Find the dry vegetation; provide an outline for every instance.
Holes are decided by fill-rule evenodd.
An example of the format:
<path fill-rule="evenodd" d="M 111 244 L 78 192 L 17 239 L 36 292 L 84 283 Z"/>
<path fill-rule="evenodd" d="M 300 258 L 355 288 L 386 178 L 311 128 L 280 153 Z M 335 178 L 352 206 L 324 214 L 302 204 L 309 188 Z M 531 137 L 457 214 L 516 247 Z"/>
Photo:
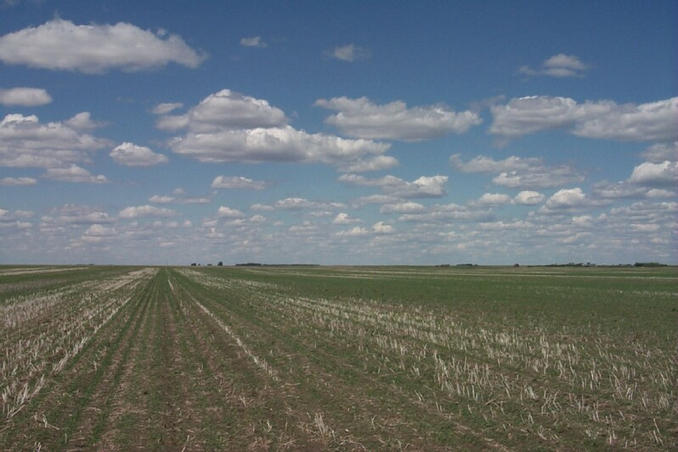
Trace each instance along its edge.
<path fill-rule="evenodd" d="M 668 449 L 677 447 L 677 278 L 674 269 L 344 268 L 260 268 L 146 269 L 31 269 L 29 273 L 7 269 L 0 274 L 0 334 L 1 449 L 73 448 L 282 449 L 502 449 L 506 450 L 599 448 Z"/>

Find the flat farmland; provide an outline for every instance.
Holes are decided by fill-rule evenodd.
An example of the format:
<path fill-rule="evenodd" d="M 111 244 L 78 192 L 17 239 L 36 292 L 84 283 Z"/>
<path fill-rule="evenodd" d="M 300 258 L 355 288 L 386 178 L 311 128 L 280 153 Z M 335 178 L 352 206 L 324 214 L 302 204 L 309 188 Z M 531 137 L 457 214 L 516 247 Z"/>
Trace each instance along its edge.
<path fill-rule="evenodd" d="M 82 449 L 127 450 L 307 450 L 592 449 L 675 450 L 678 446 L 678 275 L 675 268 L 465 267 L 0 267 L 0 450 L 71 450 Z"/>

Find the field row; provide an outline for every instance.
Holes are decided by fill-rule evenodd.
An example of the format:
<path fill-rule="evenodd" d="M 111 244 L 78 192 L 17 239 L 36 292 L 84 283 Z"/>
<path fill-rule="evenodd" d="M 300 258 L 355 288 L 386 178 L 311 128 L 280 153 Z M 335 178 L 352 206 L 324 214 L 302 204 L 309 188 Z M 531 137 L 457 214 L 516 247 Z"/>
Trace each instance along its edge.
<path fill-rule="evenodd" d="M 496 271 L 480 280 L 463 272 L 414 271 L 406 278 L 403 269 L 229 269 L 90 268 L 0 277 L 0 292 L 6 287 L 0 306 L 0 385 L 2 408 L 0 443 L 2 450 L 93 448 L 111 450 L 148 449 L 224 450 L 263 449 L 499 449 L 503 450 L 600 448 L 661 449 L 676 447 L 676 345 L 674 284 L 647 281 L 619 284 L 606 277 L 591 285 L 594 274 L 575 283 L 522 273 L 518 278 Z"/>

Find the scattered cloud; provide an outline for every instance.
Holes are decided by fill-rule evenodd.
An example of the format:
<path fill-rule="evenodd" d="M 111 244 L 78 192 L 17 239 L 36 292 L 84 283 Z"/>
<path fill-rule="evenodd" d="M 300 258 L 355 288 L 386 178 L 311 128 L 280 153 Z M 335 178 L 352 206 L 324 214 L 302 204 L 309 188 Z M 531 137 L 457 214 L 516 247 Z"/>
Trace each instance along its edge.
<path fill-rule="evenodd" d="M 117 163 L 121 165 L 143 167 L 152 166 L 163 163 L 167 163 L 168 159 L 165 155 L 153 152 L 149 147 L 141 146 L 128 142 L 123 142 L 123 143 L 114 148 L 110 153 L 111 158 Z"/>
<path fill-rule="evenodd" d="M 538 76 L 542 75 L 561 78 L 566 77 L 583 77 L 585 73 L 588 69 L 588 65 L 584 64 L 579 58 L 573 55 L 567 55 L 561 53 L 550 57 L 541 63 L 541 67 L 534 69 L 528 66 L 523 66 L 519 69 L 519 73 L 530 76 Z"/>
<path fill-rule="evenodd" d="M 649 190 L 648 190 L 645 196 L 650 199 L 657 198 L 678 198 L 678 192 L 670 190 L 664 189 L 658 189 L 654 188 Z"/>
<path fill-rule="evenodd" d="M 399 163 L 397 159 L 391 156 L 379 155 L 378 156 L 358 159 L 349 163 L 340 165 L 339 168 L 342 172 L 355 173 L 385 170 L 397 166 Z"/>
<path fill-rule="evenodd" d="M 176 199 L 175 197 L 169 196 L 158 195 L 154 195 L 149 198 L 149 202 L 157 203 L 162 204 L 171 203 L 175 201 Z"/>
<path fill-rule="evenodd" d="M 610 101 L 597 102 L 587 102 L 579 105 L 574 99 L 562 97 L 542 96 L 529 96 L 511 99 L 507 104 L 494 105 L 490 109 L 493 117 L 493 121 L 488 132 L 510 139 L 544 130 L 560 128 L 573 125 L 577 120 L 582 121 L 594 116 L 608 113 L 613 108 L 614 103 Z"/>
<path fill-rule="evenodd" d="M 157 207 L 149 205 L 143 205 L 139 206 L 132 206 L 122 209 L 119 213 L 119 218 L 130 219 L 146 217 L 168 217 L 176 215 L 175 211 L 171 209 Z"/>
<path fill-rule="evenodd" d="M 77 25 L 70 21 L 57 18 L 36 27 L 29 27 L 0 37 L 0 60 L 7 64 L 19 64 L 42 69 L 77 71 L 89 74 L 101 74 L 113 69 L 128 71 L 146 70 L 164 66 L 172 62 L 193 68 L 200 65 L 206 56 L 189 47 L 179 35 L 150 32 L 128 23 L 120 22 L 114 25 Z"/>
<path fill-rule="evenodd" d="M 678 114 L 678 97 L 642 104 L 626 104 L 620 105 L 608 100 L 594 102 L 589 101 L 579 104 L 572 98 L 544 96 L 530 96 L 511 99 L 507 104 L 494 106 L 490 108 L 493 118 L 489 132 L 506 140 L 545 130 L 563 128 L 575 135 L 590 138 L 636 141 L 660 141 L 675 140 L 678 136 L 678 130 L 675 126 L 675 119 Z"/>
<path fill-rule="evenodd" d="M 177 200 L 179 203 L 186 204 L 207 204 L 211 202 L 210 198 L 204 197 L 184 197 L 186 198 L 181 198 Z"/>
<path fill-rule="evenodd" d="M 635 167 L 629 179 L 629 182 L 641 185 L 650 186 L 662 186 L 660 185 L 675 186 L 678 181 L 678 162 L 674 161 L 672 162 L 667 160 L 660 163 L 645 162 Z"/>
<path fill-rule="evenodd" d="M 512 199 L 509 195 L 497 193 L 485 193 L 477 200 L 474 203 L 481 206 L 497 206 L 506 204 L 511 203 Z"/>
<path fill-rule="evenodd" d="M 350 217 L 350 215 L 344 212 L 339 212 L 336 216 L 332 222 L 334 224 L 340 224 L 340 225 L 357 223 L 361 222 L 361 220 L 354 218 Z"/>
<path fill-rule="evenodd" d="M 399 216 L 399 221 L 426 223 L 435 223 L 457 221 L 493 221 L 494 217 L 488 209 L 484 208 L 478 208 L 478 206 L 462 206 L 455 203 L 438 204 L 428 207 L 424 212 L 418 213 L 410 213 Z"/>
<path fill-rule="evenodd" d="M 359 226 L 356 226 L 351 229 L 337 232 L 336 235 L 340 237 L 357 237 L 364 236 L 369 234 L 369 230 L 363 227 Z"/>
<path fill-rule="evenodd" d="M 606 181 L 597 182 L 593 187 L 592 194 L 596 197 L 602 199 L 613 199 L 636 198 L 642 198 L 648 195 L 650 188 L 625 181 L 610 183 Z M 660 193 L 654 192 L 655 196 Z"/>
<path fill-rule="evenodd" d="M 479 223 L 478 228 L 484 231 L 496 231 L 519 230 L 523 230 L 528 229 L 533 227 L 534 225 L 529 222 L 521 220 L 507 222 L 499 220 L 501 221 L 483 222 Z"/>
<path fill-rule="evenodd" d="M 316 162 L 329 164 L 344 168 L 354 166 L 366 170 L 370 167 L 382 167 L 395 164 L 394 160 L 388 159 L 373 160 L 391 148 L 389 144 L 360 139 L 346 139 L 331 135 L 304 132 L 287 125 L 288 120 L 284 112 L 265 101 L 224 89 L 207 97 L 184 115 L 160 117 L 156 125 L 163 130 L 187 130 L 184 135 L 170 139 L 169 145 L 175 153 L 192 157 L 200 161 L 213 163 L 234 162 L 254 163 L 267 161 L 282 162 Z"/>
<path fill-rule="evenodd" d="M 529 170 L 524 172 L 516 171 L 502 172 L 491 180 L 496 185 L 512 188 L 545 188 L 559 186 L 569 183 L 583 181 L 584 177 L 567 167 L 561 167 L 561 169 L 555 169 L 551 172 L 546 171 L 540 172 L 536 169 Z"/>
<path fill-rule="evenodd" d="M 38 182 L 35 178 L 27 177 L 5 177 L 0 180 L 0 186 L 23 186 L 34 185 Z"/>
<path fill-rule="evenodd" d="M 89 162 L 91 153 L 108 145 L 108 141 L 82 132 L 69 125 L 68 121 L 60 122 L 41 123 L 36 115 L 8 114 L 0 122 L 0 166 L 22 167 L 62 168 L 66 165 L 81 162 Z"/>
<path fill-rule="evenodd" d="M 408 108 L 404 102 L 396 101 L 386 104 L 378 105 L 365 97 L 354 99 L 343 97 L 338 97 L 327 100 L 318 98 L 314 105 L 339 112 L 325 119 L 325 123 L 335 126 L 344 133 L 350 136 L 358 138 L 414 141 L 435 138 L 450 133 L 465 133 L 471 126 L 480 124 L 482 121 L 477 113 L 469 111 L 455 112 L 443 104 Z"/>
<path fill-rule="evenodd" d="M 102 127 L 106 124 L 101 121 L 96 121 L 91 118 L 91 112 L 81 112 L 64 122 L 66 125 L 75 130 L 82 131 L 92 130 L 101 127 Z"/>
<path fill-rule="evenodd" d="M 313 209 L 336 209 L 345 207 L 344 203 L 314 201 L 303 198 L 295 197 L 291 197 L 279 200 L 274 203 L 274 208 L 286 210 L 297 210 L 310 208 Z"/>
<path fill-rule="evenodd" d="M 650 162 L 655 163 L 661 163 L 666 160 L 671 161 L 678 161 L 678 140 L 671 143 L 660 143 L 652 145 L 640 155 Z"/>
<path fill-rule="evenodd" d="M 450 157 L 450 165 L 457 170 L 466 173 L 493 173 L 498 174 L 491 180 L 494 184 L 505 187 L 526 189 L 531 188 L 550 188 L 583 181 L 584 177 L 579 171 L 569 165 L 547 166 L 540 157 L 524 158 L 513 156 L 498 160 L 482 155 L 477 156 L 466 162 L 462 160 L 460 154 L 455 154 Z"/>
<path fill-rule="evenodd" d="M 235 92 L 228 89 L 223 89 L 206 97 L 196 106 L 191 108 L 185 115 L 161 116 L 157 123 L 158 128 L 165 130 L 174 130 L 185 129 L 197 133 L 210 133 L 226 131 L 284 126 L 288 121 L 283 111 L 270 105 L 266 100 L 258 99 Z"/>
<path fill-rule="evenodd" d="M 61 168 L 48 168 L 43 177 L 45 178 L 62 182 L 81 183 L 92 183 L 99 184 L 108 182 L 107 178 L 103 175 L 93 175 L 87 170 L 72 163 L 69 167 Z"/>
<path fill-rule="evenodd" d="M 4 89 L 0 89 L 0 104 L 7 106 L 17 106 L 30 107 L 46 105 L 52 102 L 52 98 L 45 89 L 24 87 L 15 87 L 17 88 Z"/>
<path fill-rule="evenodd" d="M 96 208 L 71 204 L 65 204 L 63 206 L 53 209 L 48 216 L 44 216 L 40 219 L 47 224 L 49 223 L 64 224 L 86 225 L 99 223 L 100 224 L 106 224 L 111 223 L 115 220 L 106 212 Z"/>
<path fill-rule="evenodd" d="M 225 176 L 219 175 L 213 181 L 210 187 L 217 189 L 242 189 L 261 190 L 267 187 L 268 183 L 264 181 L 254 180 L 246 177 L 238 176 Z"/>
<path fill-rule="evenodd" d="M 675 140 L 678 136 L 678 127 L 676 127 L 676 119 L 678 115 L 678 96 L 669 99 L 637 105 L 631 104 L 620 105 L 614 104 L 614 108 L 605 114 L 592 116 L 589 120 L 576 122 L 573 133 L 579 136 L 591 138 L 636 141 L 654 141 Z"/>
<path fill-rule="evenodd" d="M 255 203 L 250 206 L 250 210 L 259 211 L 272 211 L 276 209 L 273 206 L 259 203 Z"/>
<path fill-rule="evenodd" d="M 93 243 L 99 243 L 110 240 L 114 239 L 119 235 L 115 228 L 111 227 L 104 226 L 100 224 L 93 224 L 82 234 L 81 238 L 84 242 Z"/>
<path fill-rule="evenodd" d="M 269 45 L 265 42 L 263 40 L 260 36 L 255 36 L 251 37 L 244 37 L 240 39 L 240 45 L 246 47 L 266 48 Z"/>
<path fill-rule="evenodd" d="M 373 232 L 377 234 L 390 234 L 396 231 L 395 230 L 391 225 L 386 224 L 382 221 L 378 221 L 380 222 L 375 223 L 372 227 Z"/>
<path fill-rule="evenodd" d="M 540 203 L 544 201 L 545 197 L 544 195 L 538 192 L 525 190 L 520 192 L 514 197 L 513 202 L 520 205 L 535 205 Z"/>
<path fill-rule="evenodd" d="M 232 219 L 243 218 L 245 217 L 244 213 L 239 210 L 222 205 L 218 209 L 217 216 L 221 218 Z"/>
<path fill-rule="evenodd" d="M 33 212 L 20 210 L 11 211 L 0 208 L 0 230 L 2 230 L 4 235 L 13 232 L 20 232 L 28 230 L 33 227 L 33 223 L 23 220 L 29 219 L 33 216 Z"/>
<path fill-rule="evenodd" d="M 175 110 L 183 107 L 183 103 L 177 102 L 172 103 L 160 103 L 155 106 L 151 111 L 154 115 L 165 115 Z"/>
<path fill-rule="evenodd" d="M 380 209 L 380 213 L 420 213 L 425 211 L 425 207 L 421 204 L 415 202 L 409 201 L 401 202 L 384 204 Z"/>
<path fill-rule="evenodd" d="M 372 53 L 367 49 L 363 47 L 358 46 L 354 44 L 347 44 L 345 45 L 336 47 L 332 50 L 327 52 L 328 55 L 333 58 L 341 61 L 350 62 L 361 61 L 369 59 Z"/>
<path fill-rule="evenodd" d="M 553 194 L 546 202 L 545 207 L 550 210 L 569 209 L 589 205 L 589 201 L 580 187 L 570 189 L 562 189 Z"/>
<path fill-rule="evenodd" d="M 449 177 L 440 175 L 430 176 L 423 176 L 411 182 L 389 175 L 379 178 L 368 178 L 354 174 L 342 174 L 338 180 L 345 183 L 354 185 L 380 187 L 386 194 L 396 198 L 416 198 L 441 197 L 447 194 L 444 187 Z"/>
<path fill-rule="evenodd" d="M 634 167 L 628 179 L 612 183 L 605 181 L 600 181 L 593 186 L 593 194 L 598 197 L 604 199 L 643 198 L 668 198 L 677 196 L 676 191 L 668 189 L 674 187 L 678 181 L 678 147 L 677 142 L 656 144 L 644 151 L 641 155 L 649 160 Z"/>
<path fill-rule="evenodd" d="M 323 134 L 311 134 L 285 125 L 285 127 L 232 130 L 224 130 L 212 133 L 189 134 L 171 140 L 170 145 L 175 153 L 195 158 L 203 162 L 238 162 L 251 163 L 267 161 L 288 162 L 318 162 L 336 165 L 349 165 L 364 161 L 364 155 L 384 153 L 390 145 L 366 140 L 351 140 Z"/>
<path fill-rule="evenodd" d="M 178 204 L 207 204 L 211 202 L 210 198 L 202 197 L 186 197 L 183 191 L 179 193 L 175 193 L 175 196 L 159 195 L 154 195 L 149 198 L 149 202 L 161 204 L 177 203 Z"/>

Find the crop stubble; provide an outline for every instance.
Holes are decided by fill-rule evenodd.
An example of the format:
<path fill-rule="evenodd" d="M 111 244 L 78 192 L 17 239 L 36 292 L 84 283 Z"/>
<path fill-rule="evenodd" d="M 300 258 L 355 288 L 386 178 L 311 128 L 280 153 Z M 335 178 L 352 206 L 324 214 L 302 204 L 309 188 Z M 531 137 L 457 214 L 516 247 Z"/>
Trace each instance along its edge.
<path fill-rule="evenodd" d="M 312 268 L 128 269 L 30 269 L 34 285 L 21 270 L 0 274 L 0 287 L 14 285 L 1 303 L 4 325 L 0 340 L 4 352 L 0 369 L 3 408 L 0 441 L 3 450 L 34 448 L 79 449 L 83 448 L 188 450 L 239 449 L 497 449 L 606 447 L 655 450 L 676 447 L 676 273 L 659 271 L 530 269 Z M 40 281 L 58 273 L 51 286 Z"/>

